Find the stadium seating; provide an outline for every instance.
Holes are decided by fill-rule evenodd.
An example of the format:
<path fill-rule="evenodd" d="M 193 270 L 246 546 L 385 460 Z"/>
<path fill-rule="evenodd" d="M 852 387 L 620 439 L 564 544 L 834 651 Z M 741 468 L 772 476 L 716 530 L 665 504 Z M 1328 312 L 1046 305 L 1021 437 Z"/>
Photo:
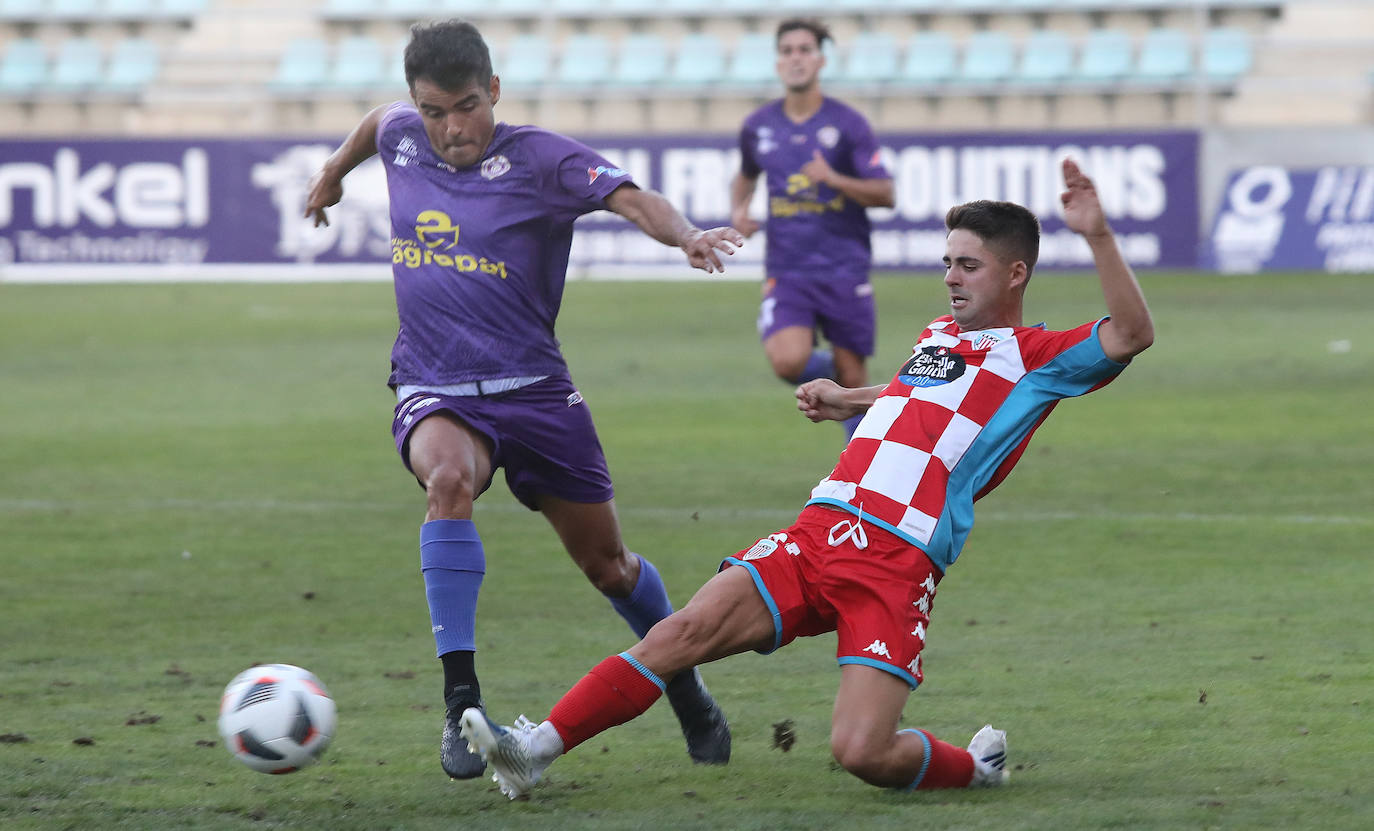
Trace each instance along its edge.
<path fill-rule="evenodd" d="M 55 58 L 50 76 L 44 86 L 53 91 L 67 93 L 76 93 L 95 89 L 103 78 L 104 66 L 103 51 L 98 41 L 85 38 L 72 38 L 62 42 Z"/>
<path fill-rule="evenodd" d="M 900 59 L 900 51 L 896 39 L 887 32 L 861 32 L 848 47 L 846 61 L 837 78 L 843 82 L 861 84 L 880 84 L 896 78 Z"/>
<path fill-rule="evenodd" d="M 1070 79 L 1089 85 L 1098 85 L 1119 82 L 1129 74 L 1133 65 L 1133 47 L 1131 39 L 1125 32 L 1108 29 L 1101 29 L 1090 32 L 1081 48 L 1077 64 Z"/>
<path fill-rule="evenodd" d="M 269 86 L 276 93 L 307 93 L 323 86 L 328 78 L 329 56 L 329 45 L 321 38 L 295 38 L 287 45 Z"/>
<path fill-rule="evenodd" d="M 667 77 L 669 84 L 680 87 L 695 87 L 718 83 L 725 77 L 725 48 L 720 39 L 708 32 L 686 34 L 680 40 Z"/>
<path fill-rule="evenodd" d="M 1231 83 L 1250 70 L 1252 65 L 1252 56 L 1249 34 L 1237 29 L 1213 29 L 1208 31 L 1204 37 L 1201 59 L 1204 76 L 1210 81 L 1222 83 Z"/>
<path fill-rule="evenodd" d="M 990 30 L 974 33 L 966 42 L 960 67 L 959 80 L 981 84 L 1000 82 L 1011 77 L 1015 64 L 1015 48 L 1009 36 L 1003 32 Z"/>
<path fill-rule="evenodd" d="M 775 36 L 771 33 L 751 32 L 740 35 L 734 44 L 725 78 L 730 83 L 737 86 L 752 86 L 771 85 L 776 83 L 777 76 L 776 71 L 777 61 Z"/>
<path fill-rule="evenodd" d="M 99 85 L 100 89 L 105 92 L 131 94 L 143 91 L 156 79 L 160 69 L 160 56 L 158 46 L 150 41 L 137 38 L 123 39 L 116 44 L 110 58 L 108 69 Z"/>
<path fill-rule="evenodd" d="M 578 34 L 570 37 L 562 46 L 554 77 L 558 84 L 565 87 L 591 87 L 604 84 L 611 79 L 612 54 L 609 43 L 603 36 L 592 34 Z"/>
<path fill-rule="evenodd" d="M 1141 45 L 1139 56 L 1133 75 L 1134 79 L 1149 83 L 1175 81 L 1183 79 L 1191 73 L 1193 66 L 1193 55 L 1190 40 L 1186 33 L 1172 29 L 1156 29 L 1147 33 Z"/>
<path fill-rule="evenodd" d="M 493 68 L 502 79 L 503 88 L 522 90 L 537 88 L 545 83 L 549 77 L 553 64 L 553 50 L 547 38 L 532 33 L 515 36 L 502 47 L 500 63 Z"/>
<path fill-rule="evenodd" d="M 49 66 L 49 58 L 47 50 L 43 43 L 34 39 L 16 39 L 9 43 L 0 62 L 0 94 L 7 97 L 24 96 L 39 88 L 46 79 Z"/>
<path fill-rule="evenodd" d="M 611 80 L 619 87 L 643 87 L 658 84 L 664 81 L 667 75 L 669 63 L 669 49 L 665 40 L 656 34 L 637 33 L 627 36 L 622 42 L 611 75 Z"/>
<path fill-rule="evenodd" d="M 899 79 L 904 82 L 924 86 L 940 85 L 955 78 L 957 51 L 953 39 L 943 32 L 924 31 L 912 36 L 907 45 L 904 59 L 899 70 Z"/>
<path fill-rule="evenodd" d="M 1072 44 L 1064 34 L 1056 31 L 1040 30 L 1031 34 L 1024 44 L 1020 62 L 1015 73 L 1016 80 L 1021 83 L 1043 85 L 1059 83 L 1069 77 L 1072 71 L 1074 55 Z"/>
<path fill-rule="evenodd" d="M 396 76 L 392 74 L 393 66 L 386 58 L 381 45 L 370 36 L 356 35 L 341 40 L 336 46 L 333 61 L 329 63 L 325 83 L 330 88 L 341 91 L 358 91 L 374 89 L 396 81 Z"/>

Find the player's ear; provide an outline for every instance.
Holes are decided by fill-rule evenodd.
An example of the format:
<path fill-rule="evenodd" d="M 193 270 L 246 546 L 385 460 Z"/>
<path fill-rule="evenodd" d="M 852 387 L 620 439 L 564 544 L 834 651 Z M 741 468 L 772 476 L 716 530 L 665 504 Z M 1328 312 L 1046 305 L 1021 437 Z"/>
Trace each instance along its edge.
<path fill-rule="evenodd" d="M 489 95 L 492 105 L 494 105 L 500 100 L 500 80 L 498 75 L 493 74 L 490 82 Z"/>
<path fill-rule="evenodd" d="M 1029 278 L 1029 269 L 1024 260 L 1015 260 L 1010 267 L 1010 272 L 1009 287 L 1019 289 L 1024 287 Z"/>

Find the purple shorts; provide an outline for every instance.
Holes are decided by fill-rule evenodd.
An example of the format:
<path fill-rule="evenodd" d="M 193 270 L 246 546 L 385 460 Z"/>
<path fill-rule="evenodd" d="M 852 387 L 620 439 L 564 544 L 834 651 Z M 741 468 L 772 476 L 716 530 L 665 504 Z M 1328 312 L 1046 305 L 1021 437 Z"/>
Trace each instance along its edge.
<path fill-rule="evenodd" d="M 614 494 L 606 462 L 587 404 L 567 376 L 554 376 L 506 393 L 454 397 L 420 392 L 397 404 L 392 427 L 396 447 L 409 471 L 408 440 L 418 422 L 438 411 L 447 411 L 487 438 L 491 445 L 492 469 L 504 468 L 507 483 L 514 497 L 532 510 L 538 510 L 537 495 L 549 494 L 572 502 L 599 503 L 611 500 Z M 488 479 L 479 492 L 484 492 L 491 485 Z"/>
<path fill-rule="evenodd" d="M 866 356 L 874 354 L 876 335 L 876 317 L 872 286 L 865 276 L 828 275 L 822 278 L 786 275 L 765 280 L 757 326 L 762 341 L 782 328 L 797 326 L 820 331 L 832 345 Z"/>

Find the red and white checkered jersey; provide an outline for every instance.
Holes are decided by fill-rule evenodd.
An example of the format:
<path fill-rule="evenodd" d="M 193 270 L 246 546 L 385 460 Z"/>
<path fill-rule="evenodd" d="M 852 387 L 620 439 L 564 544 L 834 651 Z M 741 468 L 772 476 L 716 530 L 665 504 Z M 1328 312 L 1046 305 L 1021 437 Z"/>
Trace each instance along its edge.
<path fill-rule="evenodd" d="M 973 524 L 973 502 L 1000 483 L 1019 459 L 1032 434 L 1060 399 L 1089 393 L 1111 381 L 1126 366 L 1106 357 L 1096 333 L 1101 319 L 1067 331 L 1049 331 L 1042 327 L 1013 327 L 963 332 L 949 315 L 937 318 L 924 330 L 909 359 L 868 410 L 830 475 L 819 483 L 807 504 L 825 504 L 851 513 L 920 547 L 943 572 L 957 557 Z"/>

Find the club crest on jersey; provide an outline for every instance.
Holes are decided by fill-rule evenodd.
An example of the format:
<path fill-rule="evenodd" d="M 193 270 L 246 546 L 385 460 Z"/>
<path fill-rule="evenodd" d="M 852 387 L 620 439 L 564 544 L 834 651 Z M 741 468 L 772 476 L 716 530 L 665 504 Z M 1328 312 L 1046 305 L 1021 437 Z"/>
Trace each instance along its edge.
<path fill-rule="evenodd" d="M 459 228 L 446 213 L 436 210 L 425 210 L 417 215 L 416 233 L 419 241 L 429 249 L 435 249 L 441 247 L 448 249 L 457 246 L 459 234 Z"/>
<path fill-rule="evenodd" d="M 771 127 L 766 126 L 762 126 L 757 129 L 756 135 L 757 139 L 756 151 L 761 154 L 766 154 L 777 148 L 777 144 L 773 137 L 773 131 Z"/>
<path fill-rule="evenodd" d="M 816 135 L 818 143 L 827 148 L 834 148 L 837 144 L 839 140 L 839 129 L 832 125 L 827 125 L 822 127 L 818 130 Z"/>
<path fill-rule="evenodd" d="M 600 165 L 593 168 L 589 167 L 587 170 L 589 178 L 588 185 L 594 183 L 600 176 L 605 175 L 614 178 L 620 178 L 628 175 L 628 171 L 620 168 L 610 168 Z"/>
<path fill-rule="evenodd" d="M 484 179 L 491 180 L 503 175 L 511 169 L 511 164 L 508 158 L 503 155 L 495 155 L 483 161 L 480 168 L 480 174 Z"/>
<path fill-rule="evenodd" d="M 966 364 L 962 356 L 947 346 L 925 346 L 916 352 L 898 373 L 898 380 L 905 384 L 915 387 L 931 387 L 949 383 L 961 377 L 966 369 Z"/>

